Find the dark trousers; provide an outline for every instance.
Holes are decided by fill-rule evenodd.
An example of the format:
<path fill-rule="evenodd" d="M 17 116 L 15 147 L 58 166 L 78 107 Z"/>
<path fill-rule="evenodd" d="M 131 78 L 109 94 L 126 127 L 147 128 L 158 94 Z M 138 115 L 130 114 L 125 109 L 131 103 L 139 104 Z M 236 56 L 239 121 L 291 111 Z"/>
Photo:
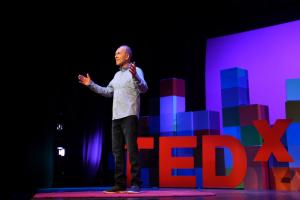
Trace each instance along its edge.
<path fill-rule="evenodd" d="M 131 167 L 131 177 L 132 175 L 131 185 L 137 185 L 141 186 L 140 171 L 140 166 L 139 161 L 137 141 L 138 129 L 138 120 L 137 116 L 129 116 L 124 118 L 118 119 L 112 121 L 112 150 L 115 160 L 115 185 L 123 186 L 124 187 L 126 186 L 125 157 L 125 151 L 124 146 L 126 142 L 127 146 L 127 151 L 129 152 L 129 156 Z"/>

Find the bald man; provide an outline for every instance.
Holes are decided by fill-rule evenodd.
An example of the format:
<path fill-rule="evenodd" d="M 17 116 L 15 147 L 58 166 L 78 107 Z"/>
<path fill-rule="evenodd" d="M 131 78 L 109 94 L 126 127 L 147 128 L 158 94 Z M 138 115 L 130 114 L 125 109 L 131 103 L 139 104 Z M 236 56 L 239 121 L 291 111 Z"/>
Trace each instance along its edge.
<path fill-rule="evenodd" d="M 139 193 L 142 182 L 140 178 L 140 167 L 138 155 L 137 139 L 138 129 L 138 120 L 140 109 L 140 94 L 145 93 L 148 89 L 142 70 L 133 63 L 131 61 L 132 55 L 132 51 L 130 47 L 123 45 L 118 48 L 115 53 L 115 57 L 116 65 L 119 66 L 119 71 L 115 74 L 113 79 L 110 82 L 107 87 L 102 87 L 93 82 L 88 73 L 86 76 L 80 75 L 78 76 L 79 82 L 91 89 L 93 91 L 105 97 L 113 97 L 112 137 L 112 150 L 115 160 L 115 185 L 104 193 L 118 193 L 125 192 L 127 188 L 126 183 L 124 148 L 126 142 L 131 166 L 131 174 L 132 178 L 131 183 L 131 188 L 126 191 L 130 193 Z"/>

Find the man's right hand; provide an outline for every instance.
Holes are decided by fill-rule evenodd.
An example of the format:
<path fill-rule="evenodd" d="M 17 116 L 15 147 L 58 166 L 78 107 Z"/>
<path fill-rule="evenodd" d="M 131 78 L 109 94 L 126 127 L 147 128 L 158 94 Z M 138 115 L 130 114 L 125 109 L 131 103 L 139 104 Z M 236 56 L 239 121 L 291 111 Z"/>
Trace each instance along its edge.
<path fill-rule="evenodd" d="M 87 86 L 91 83 L 91 79 L 88 73 L 87 72 L 86 77 L 82 75 L 78 75 L 79 84 L 80 83 L 84 85 Z"/>

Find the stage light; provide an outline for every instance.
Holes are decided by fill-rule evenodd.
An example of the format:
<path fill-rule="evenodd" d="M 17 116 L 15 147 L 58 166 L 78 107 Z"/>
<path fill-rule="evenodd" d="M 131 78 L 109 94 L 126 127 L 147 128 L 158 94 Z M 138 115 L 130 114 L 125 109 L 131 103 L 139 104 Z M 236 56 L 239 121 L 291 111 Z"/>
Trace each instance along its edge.
<path fill-rule="evenodd" d="M 58 123 L 56 129 L 58 130 L 56 131 L 60 131 L 59 132 L 63 130 L 63 124 Z"/>
<path fill-rule="evenodd" d="M 58 155 L 62 156 L 63 158 L 65 155 L 65 149 L 62 147 L 57 147 L 58 151 Z"/>

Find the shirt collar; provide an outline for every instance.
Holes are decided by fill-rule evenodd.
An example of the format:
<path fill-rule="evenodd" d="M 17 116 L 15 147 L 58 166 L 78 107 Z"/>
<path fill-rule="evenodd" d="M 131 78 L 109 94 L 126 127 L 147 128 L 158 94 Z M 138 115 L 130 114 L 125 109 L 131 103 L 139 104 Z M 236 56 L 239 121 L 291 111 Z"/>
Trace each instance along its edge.
<path fill-rule="evenodd" d="M 129 69 L 129 64 L 127 64 L 126 67 L 122 67 L 118 68 L 121 70 L 119 71 L 123 71 L 121 72 L 125 71 Z"/>

